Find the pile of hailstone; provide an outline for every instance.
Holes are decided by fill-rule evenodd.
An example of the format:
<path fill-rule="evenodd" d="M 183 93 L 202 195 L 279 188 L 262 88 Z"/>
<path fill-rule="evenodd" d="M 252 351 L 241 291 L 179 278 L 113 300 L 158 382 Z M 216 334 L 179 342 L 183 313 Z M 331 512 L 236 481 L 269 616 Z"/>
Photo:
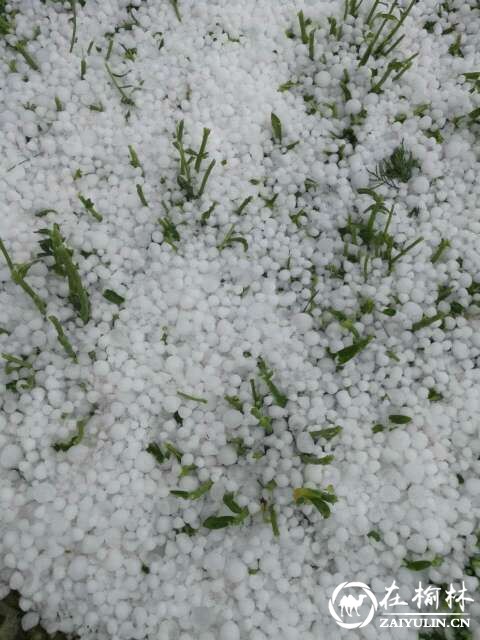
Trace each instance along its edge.
<path fill-rule="evenodd" d="M 225 0 L 9 0 L 0 3 L 1 142 L 0 295 L 0 596 L 19 591 L 24 630 L 41 623 L 48 632 L 72 632 L 84 640 L 267 640 L 314 640 L 343 632 L 328 614 L 328 597 L 342 580 L 364 581 L 380 596 L 394 578 L 407 594 L 420 577 L 429 583 L 461 582 L 473 592 L 479 581 L 467 567 L 476 553 L 479 508 L 480 312 L 479 190 L 480 80 L 480 14 L 474 0 L 406 3 Z M 371 624 L 364 637 L 386 637 Z M 402 629 L 395 638 L 415 638 L 414 630 Z M 420 574 L 410 569 L 420 559 L 427 568 Z"/>

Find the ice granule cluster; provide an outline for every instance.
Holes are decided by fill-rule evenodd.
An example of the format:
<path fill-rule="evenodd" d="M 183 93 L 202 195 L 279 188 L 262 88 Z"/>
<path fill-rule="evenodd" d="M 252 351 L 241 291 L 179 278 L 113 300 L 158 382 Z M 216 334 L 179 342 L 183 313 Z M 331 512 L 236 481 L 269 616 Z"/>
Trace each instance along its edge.
<path fill-rule="evenodd" d="M 480 186 L 480 20 L 478 3 L 459 0 L 391 4 L 278 0 L 129 0 L 17 0 L 1 4 L 1 21 L 0 300 L 0 592 L 20 591 L 25 629 L 41 623 L 48 632 L 74 633 L 83 640 L 313 640 L 348 636 L 328 614 L 328 596 L 341 581 L 363 580 L 379 595 L 394 578 L 407 592 L 421 578 L 432 583 L 461 582 L 473 593 L 479 584 L 470 559 L 478 556 L 480 368 Z M 372 625 L 354 633 L 366 638 L 388 637 Z M 432 562 L 420 575 L 407 566 L 419 559 Z M 395 639 L 416 638 L 414 629 L 397 629 Z M 474 621 L 480 619 L 480 604 L 469 608 Z"/>

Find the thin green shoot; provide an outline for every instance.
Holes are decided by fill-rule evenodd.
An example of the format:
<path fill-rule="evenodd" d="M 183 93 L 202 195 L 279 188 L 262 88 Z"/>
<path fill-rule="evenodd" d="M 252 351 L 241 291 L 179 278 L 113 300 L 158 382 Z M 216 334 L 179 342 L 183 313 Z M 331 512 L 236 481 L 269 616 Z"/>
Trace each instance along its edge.
<path fill-rule="evenodd" d="M 72 32 L 69 52 L 72 53 L 76 39 L 77 21 L 76 0 L 68 0 L 71 8 L 72 14 Z"/>
<path fill-rule="evenodd" d="M 388 21 L 396 19 L 393 14 L 399 0 L 395 0 L 392 4 L 388 13 L 384 14 L 378 14 L 374 16 L 369 17 L 367 20 L 368 23 L 372 24 L 376 17 L 380 17 L 384 18 L 376 32 L 371 39 L 369 43 L 365 52 L 361 58 L 359 62 L 359 66 L 364 66 L 368 60 L 373 51 L 376 46 L 382 32 Z"/>
<path fill-rule="evenodd" d="M 410 251 L 417 245 L 423 241 L 423 237 L 420 237 L 413 241 L 409 244 L 403 247 L 401 251 L 400 251 L 394 256 L 391 255 L 391 252 L 388 252 L 388 273 L 391 273 L 396 262 L 406 255 Z"/>
<path fill-rule="evenodd" d="M 7 43 L 7 47 L 8 46 L 22 56 L 28 66 L 33 70 L 39 72 L 40 68 L 37 62 L 27 49 L 27 40 L 21 40 L 13 45 Z"/>
<path fill-rule="evenodd" d="M 227 403 L 234 409 L 242 413 L 243 413 L 243 403 L 238 396 L 235 396 L 225 395 L 224 398 Z"/>
<path fill-rule="evenodd" d="M 348 83 L 350 82 L 350 77 L 347 70 L 345 68 L 340 82 L 340 88 L 342 92 L 344 101 L 346 102 L 350 100 L 352 97 L 352 95 L 348 87 Z"/>
<path fill-rule="evenodd" d="M 91 199 L 86 197 L 81 194 L 78 194 L 78 198 L 84 207 L 91 216 L 95 219 L 100 222 L 103 220 L 103 216 L 97 211 L 93 202 Z"/>
<path fill-rule="evenodd" d="M 275 537 L 279 537 L 280 535 L 280 531 L 278 526 L 278 522 L 277 515 L 275 510 L 275 506 L 271 503 L 268 510 L 269 514 L 269 517 L 272 528 L 273 533 Z"/>
<path fill-rule="evenodd" d="M 213 213 L 215 209 L 218 204 L 218 202 L 213 202 L 211 206 L 205 211 L 201 214 L 200 221 L 201 226 L 205 226 L 207 223 L 212 213 Z"/>
<path fill-rule="evenodd" d="M 51 229 L 43 229 L 38 232 L 47 237 L 39 242 L 43 252 L 40 256 L 49 256 L 53 257 L 55 262 L 53 269 L 58 275 L 66 278 L 68 282 L 69 292 L 69 300 L 72 305 L 83 322 L 87 323 L 90 318 L 91 309 L 89 297 L 87 290 L 83 287 L 78 268 L 72 259 L 73 251 L 66 246 L 60 231 L 59 225 L 55 223 Z"/>
<path fill-rule="evenodd" d="M 45 302 L 41 298 L 25 280 L 28 270 L 24 264 L 14 264 L 2 240 L 0 238 L 0 250 L 2 253 L 9 269 L 11 278 L 14 283 L 22 288 L 25 293 L 29 296 L 42 315 L 46 315 L 46 311 L 47 307 Z"/>
<path fill-rule="evenodd" d="M 82 58 L 80 64 L 80 79 L 83 80 L 84 80 L 86 74 L 87 68 L 87 64 L 85 58 Z"/>
<path fill-rule="evenodd" d="M 326 465 L 331 464 L 334 460 L 334 455 L 331 454 L 320 457 L 310 454 L 303 453 L 300 456 L 302 463 L 312 465 Z"/>
<path fill-rule="evenodd" d="M 201 167 L 201 164 L 204 159 L 208 157 L 208 153 L 206 151 L 207 144 L 208 142 L 208 138 L 211 132 L 209 128 L 204 128 L 203 131 L 202 138 L 199 150 L 195 155 L 195 159 L 194 170 L 198 173 Z"/>
<path fill-rule="evenodd" d="M 324 439 L 328 441 L 332 440 L 332 439 L 340 434 L 344 429 L 340 426 L 336 426 L 332 427 L 327 427 L 323 429 L 309 432 L 309 434 L 315 442 L 320 439 Z"/>
<path fill-rule="evenodd" d="M 253 199 L 253 196 L 247 196 L 242 202 L 235 210 L 234 213 L 238 215 L 242 215 L 245 209 L 250 203 Z"/>
<path fill-rule="evenodd" d="M 300 34 L 302 42 L 305 46 L 309 43 L 308 37 L 307 26 L 311 23 L 310 19 L 305 19 L 303 11 L 299 11 L 297 15 L 300 29 Z"/>
<path fill-rule="evenodd" d="M 412 324 L 411 331 L 415 332 L 423 328 L 425 328 L 436 322 L 444 319 L 446 314 L 439 312 L 431 316 L 424 316 L 418 321 Z"/>
<path fill-rule="evenodd" d="M 253 405 L 250 412 L 252 416 L 256 418 L 260 427 L 262 427 L 265 431 L 266 435 L 271 435 L 273 432 L 273 430 L 271 422 L 271 418 L 263 413 L 263 402 L 264 398 L 258 392 L 256 388 L 255 381 L 251 378 L 250 383 L 253 401 Z"/>
<path fill-rule="evenodd" d="M 411 11 L 417 0 L 411 0 L 410 4 L 406 8 L 403 12 L 401 12 L 400 17 L 396 22 L 395 26 L 392 29 L 387 35 L 380 43 L 374 52 L 374 56 L 378 58 L 381 54 L 385 55 L 385 46 L 389 43 L 399 30 L 402 26 L 407 17 Z M 394 2 L 392 8 L 398 3 Z"/>
<path fill-rule="evenodd" d="M 59 112 L 64 111 L 64 108 L 62 103 L 59 97 L 57 96 L 56 95 L 54 99 L 55 101 L 56 111 Z"/>
<path fill-rule="evenodd" d="M 275 404 L 283 408 L 287 405 L 288 397 L 279 390 L 277 386 L 273 383 L 272 379 L 274 374 L 273 370 L 269 369 L 266 363 L 260 356 L 257 360 L 257 365 L 259 372 L 260 377 L 266 385 L 272 397 Z"/>
<path fill-rule="evenodd" d="M 180 241 L 181 239 L 176 226 L 172 221 L 168 215 L 163 218 L 159 218 L 159 223 L 162 227 L 163 237 L 164 242 L 170 245 L 174 251 L 177 251 L 176 243 Z"/>
<path fill-rule="evenodd" d="M 125 91 L 125 89 L 130 87 L 120 85 L 117 79 L 127 74 L 115 74 L 111 69 L 107 62 L 105 62 L 105 67 L 108 75 L 113 85 L 119 94 L 120 95 L 122 104 L 133 107 L 137 105 L 135 102 Z"/>
<path fill-rule="evenodd" d="M 177 395 L 183 398 L 184 399 L 204 404 L 208 404 L 208 400 L 200 397 L 187 394 L 181 391 L 177 390 Z"/>
<path fill-rule="evenodd" d="M 315 29 L 311 29 L 308 35 L 308 47 L 309 57 L 311 61 L 314 61 L 315 57 Z"/>
<path fill-rule="evenodd" d="M 199 188 L 197 189 L 192 173 L 192 163 L 194 163 L 195 172 L 199 173 L 202 161 L 209 156 L 206 150 L 207 143 L 210 132 L 209 129 L 204 128 L 201 144 L 198 152 L 184 147 L 183 134 L 184 136 L 184 121 L 182 120 L 176 125 L 175 138 L 173 144 L 179 155 L 179 170 L 177 176 L 177 182 L 180 187 L 189 201 L 200 198 L 204 193 L 210 175 L 217 161 L 212 160 L 207 167 L 200 182 Z"/>
<path fill-rule="evenodd" d="M 209 480 L 203 483 L 196 489 L 190 492 L 178 490 L 174 490 L 170 491 L 171 495 L 184 499 L 189 500 L 198 500 L 208 492 L 213 485 L 213 481 Z"/>
<path fill-rule="evenodd" d="M 441 239 L 441 240 L 438 246 L 434 252 L 431 257 L 431 262 L 434 264 L 439 260 L 445 250 L 450 247 L 450 243 L 448 239 Z"/>
<path fill-rule="evenodd" d="M 140 168 L 142 177 L 144 176 L 144 170 L 136 151 L 132 145 L 128 145 L 128 147 L 130 158 L 130 165 L 134 168 Z"/>
<path fill-rule="evenodd" d="M 58 341 L 63 348 L 67 355 L 75 362 L 77 362 L 77 355 L 64 331 L 62 326 L 60 322 L 56 316 L 50 315 L 48 319 L 54 327 L 56 331 Z"/>
<path fill-rule="evenodd" d="M 345 0 L 345 5 L 343 19 L 345 22 L 349 14 L 354 18 L 358 17 L 359 10 L 364 0 Z"/>
<path fill-rule="evenodd" d="M 222 251 L 226 248 L 232 248 L 235 243 L 241 244 L 245 253 L 248 249 L 248 243 L 246 239 L 241 235 L 235 231 L 235 226 L 233 223 L 223 239 L 217 247 L 218 251 Z"/>
<path fill-rule="evenodd" d="M 381 94 L 383 86 L 389 77 L 396 71 L 396 75 L 393 75 L 393 81 L 397 80 L 412 66 L 413 60 L 419 55 L 416 53 L 402 61 L 395 59 L 389 62 L 384 73 L 381 77 L 379 81 L 372 85 L 370 91 L 374 93 Z"/>
<path fill-rule="evenodd" d="M 180 12 L 178 4 L 178 0 L 169 0 L 170 3 L 179 22 L 182 22 L 182 18 Z"/>
<path fill-rule="evenodd" d="M 287 82 L 280 85 L 277 90 L 279 92 L 284 92 L 289 90 L 299 85 L 300 84 L 299 82 L 291 81 L 287 81 Z"/>
<path fill-rule="evenodd" d="M 74 446 L 80 444 L 84 437 L 85 432 L 85 428 L 89 421 L 91 417 L 91 415 L 78 421 L 76 426 L 77 432 L 69 440 L 65 441 L 60 441 L 53 444 L 52 447 L 56 452 L 65 452 Z"/>
<path fill-rule="evenodd" d="M 1 357 L 6 361 L 5 366 L 5 373 L 8 375 L 15 374 L 17 378 L 6 383 L 6 389 L 13 392 L 18 392 L 19 390 L 26 391 L 33 389 L 35 386 L 35 374 L 32 363 L 27 360 L 27 356 L 18 357 L 7 353 L 2 353 Z"/>
<path fill-rule="evenodd" d="M 140 184 L 136 184 L 136 188 L 137 194 L 141 203 L 143 207 L 149 207 L 149 205 L 144 194 L 142 186 Z"/>

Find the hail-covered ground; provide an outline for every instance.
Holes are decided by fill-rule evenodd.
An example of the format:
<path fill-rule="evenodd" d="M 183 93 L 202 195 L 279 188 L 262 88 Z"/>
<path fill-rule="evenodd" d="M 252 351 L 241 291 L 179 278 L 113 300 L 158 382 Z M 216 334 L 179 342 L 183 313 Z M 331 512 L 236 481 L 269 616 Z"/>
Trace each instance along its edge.
<path fill-rule="evenodd" d="M 332 636 L 416 638 L 415 629 L 380 630 L 374 623 L 356 631 L 343 631 L 328 613 L 328 597 L 341 581 L 364 581 L 381 598 L 394 579 L 404 595 L 419 583 L 465 585 L 471 596 L 477 586 L 479 497 L 480 297 L 479 207 L 480 21 L 478 2 L 362 2 L 93 0 L 0 2 L 1 139 L 0 182 L 0 349 L 3 361 L 0 374 L 0 595 L 20 591 L 24 629 L 37 625 L 97 640 L 320 640 Z M 468 611 L 478 620 L 479 604 L 472 603 Z"/>

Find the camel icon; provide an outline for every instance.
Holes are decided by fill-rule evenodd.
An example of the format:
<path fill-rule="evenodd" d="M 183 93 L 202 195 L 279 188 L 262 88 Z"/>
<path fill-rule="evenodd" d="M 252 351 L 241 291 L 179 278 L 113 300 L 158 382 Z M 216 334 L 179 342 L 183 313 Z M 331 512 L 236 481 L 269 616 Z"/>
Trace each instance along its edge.
<path fill-rule="evenodd" d="M 360 594 L 357 599 L 351 595 L 344 595 L 341 599 L 339 603 L 341 617 L 344 618 L 344 611 L 351 618 L 354 610 L 357 616 L 360 615 L 358 610 L 363 602 L 363 600 L 368 596 L 364 594 Z"/>

